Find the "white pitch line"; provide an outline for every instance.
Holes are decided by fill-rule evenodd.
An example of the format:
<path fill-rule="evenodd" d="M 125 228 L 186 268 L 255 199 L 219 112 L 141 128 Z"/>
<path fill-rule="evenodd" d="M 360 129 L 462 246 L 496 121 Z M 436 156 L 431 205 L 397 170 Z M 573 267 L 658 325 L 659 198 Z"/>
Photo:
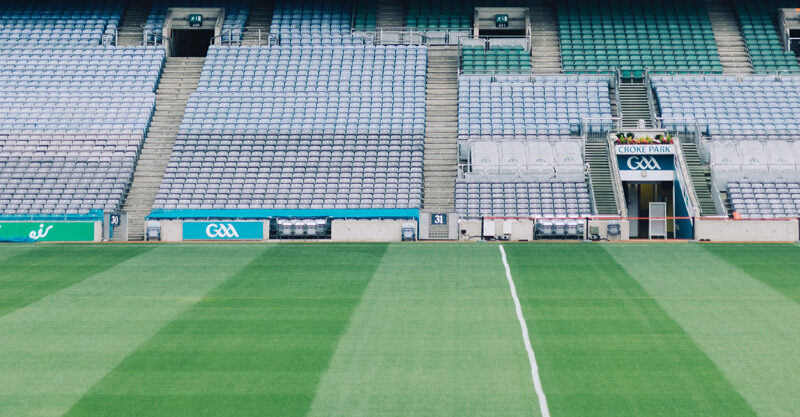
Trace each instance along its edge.
<path fill-rule="evenodd" d="M 545 395 L 543 390 L 535 355 L 530 339 L 527 325 L 524 318 L 514 282 L 511 273 L 506 254 L 502 245 L 499 245 L 503 263 L 505 268 L 507 279 L 515 306 L 517 317 L 521 327 L 524 343 L 528 356 L 531 368 L 531 374 L 534 386 L 538 399 L 540 410 L 542 417 L 550 417 L 550 414 Z"/>

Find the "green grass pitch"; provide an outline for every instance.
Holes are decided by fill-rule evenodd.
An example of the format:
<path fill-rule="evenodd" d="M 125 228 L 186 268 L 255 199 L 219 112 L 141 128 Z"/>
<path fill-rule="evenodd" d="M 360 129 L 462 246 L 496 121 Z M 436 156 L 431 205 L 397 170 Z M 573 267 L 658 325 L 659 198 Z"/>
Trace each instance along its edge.
<path fill-rule="evenodd" d="M 0 245 L 0 416 L 540 416 L 540 405 L 498 244 L 354 244 L 310 243 L 306 244 L 218 244 Z M 800 416 L 800 246 L 788 244 L 755 245 L 676 243 L 591 244 L 587 243 L 504 243 L 550 415 L 563 416 Z"/>

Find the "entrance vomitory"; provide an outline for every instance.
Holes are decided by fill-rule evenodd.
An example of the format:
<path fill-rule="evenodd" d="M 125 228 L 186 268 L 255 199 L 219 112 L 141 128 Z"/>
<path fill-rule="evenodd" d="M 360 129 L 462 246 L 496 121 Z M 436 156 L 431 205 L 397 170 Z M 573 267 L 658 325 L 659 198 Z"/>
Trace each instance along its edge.
<path fill-rule="evenodd" d="M 615 151 L 630 223 L 630 238 L 674 238 L 689 239 L 693 238 L 693 223 L 687 191 L 682 186 L 680 165 L 674 144 L 616 144 Z"/>

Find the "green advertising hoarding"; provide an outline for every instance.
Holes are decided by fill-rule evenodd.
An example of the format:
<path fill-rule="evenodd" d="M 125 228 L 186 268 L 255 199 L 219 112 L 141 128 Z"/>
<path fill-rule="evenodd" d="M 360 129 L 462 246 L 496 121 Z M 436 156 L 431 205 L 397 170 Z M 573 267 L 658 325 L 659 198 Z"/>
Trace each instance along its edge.
<path fill-rule="evenodd" d="M 68 241 L 79 242 L 94 241 L 94 235 L 95 227 L 94 222 L 0 222 L 0 241 L 14 241 L 57 242 Z"/>

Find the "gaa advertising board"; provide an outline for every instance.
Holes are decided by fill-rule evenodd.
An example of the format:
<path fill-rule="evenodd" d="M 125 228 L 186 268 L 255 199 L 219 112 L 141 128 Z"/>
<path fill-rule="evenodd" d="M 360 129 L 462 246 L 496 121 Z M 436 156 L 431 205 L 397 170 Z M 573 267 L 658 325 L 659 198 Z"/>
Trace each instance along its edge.
<path fill-rule="evenodd" d="M 184 221 L 182 226 L 183 228 L 183 240 L 264 240 L 264 223 L 260 221 L 228 221 L 206 222 L 194 222 Z"/>
<path fill-rule="evenodd" d="M 94 241 L 95 227 L 94 222 L 0 222 L 0 241 L 66 242 L 89 242 Z"/>
<path fill-rule="evenodd" d="M 675 176 L 674 145 L 639 145 L 634 144 L 630 145 L 616 145 L 617 160 L 620 172 L 620 176 L 623 181 L 673 181 Z"/>

